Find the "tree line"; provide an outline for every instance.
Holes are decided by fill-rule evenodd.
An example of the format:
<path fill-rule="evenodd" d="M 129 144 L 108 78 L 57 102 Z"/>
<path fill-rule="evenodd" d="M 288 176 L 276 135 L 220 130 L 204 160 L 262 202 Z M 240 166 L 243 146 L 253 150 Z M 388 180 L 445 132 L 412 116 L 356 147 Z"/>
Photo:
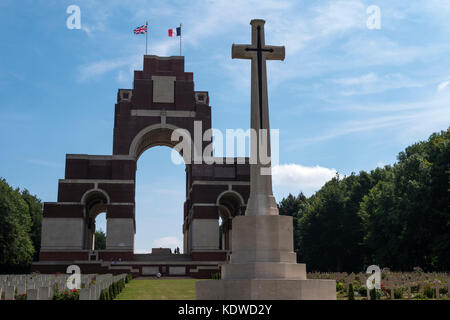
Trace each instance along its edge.
<path fill-rule="evenodd" d="M 292 216 L 294 227 L 294 247 L 297 254 L 298 262 L 306 263 L 310 271 L 360 271 L 373 264 L 399 271 L 411 271 L 416 265 L 427 271 L 450 271 L 450 212 L 449 208 L 450 154 L 450 127 L 447 130 L 432 134 L 427 141 L 415 143 L 399 153 L 395 164 L 377 168 L 369 172 L 362 171 L 343 177 L 337 175 L 312 196 L 308 198 L 301 193 L 297 196 L 290 195 L 279 202 L 279 214 Z"/>

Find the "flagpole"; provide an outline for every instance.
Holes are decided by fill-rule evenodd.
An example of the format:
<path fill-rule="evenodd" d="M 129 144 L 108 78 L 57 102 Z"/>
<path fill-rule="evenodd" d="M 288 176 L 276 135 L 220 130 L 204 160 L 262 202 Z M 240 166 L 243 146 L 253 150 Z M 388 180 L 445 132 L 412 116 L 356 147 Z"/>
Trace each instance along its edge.
<path fill-rule="evenodd" d="M 180 23 L 180 56 L 182 56 L 182 33 L 181 26 L 182 28 L 182 23 Z"/>
<path fill-rule="evenodd" d="M 147 28 L 146 33 L 146 52 L 145 50 L 146 54 L 145 52 L 146 56 L 148 53 L 148 21 L 146 21 L 146 28 L 147 26 L 146 30 Z"/>

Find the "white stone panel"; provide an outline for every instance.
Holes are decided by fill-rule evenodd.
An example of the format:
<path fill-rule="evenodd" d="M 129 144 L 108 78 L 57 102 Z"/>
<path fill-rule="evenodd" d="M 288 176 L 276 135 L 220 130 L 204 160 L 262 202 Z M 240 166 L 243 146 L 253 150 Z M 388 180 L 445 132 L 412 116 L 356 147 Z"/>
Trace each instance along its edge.
<path fill-rule="evenodd" d="M 194 219 L 192 222 L 192 250 L 219 250 L 219 226 L 218 219 Z"/>
<path fill-rule="evenodd" d="M 44 218 L 42 222 L 42 233 L 41 250 L 57 250 L 61 249 L 78 250 L 83 250 L 84 222 L 82 218 Z"/>
<path fill-rule="evenodd" d="M 175 83 L 176 77 L 170 76 L 172 77 L 166 76 L 152 76 L 153 84 L 153 102 L 160 103 L 174 103 Z"/>
<path fill-rule="evenodd" d="M 156 275 L 159 271 L 159 267 L 155 266 L 145 266 L 143 267 L 142 268 L 142 275 Z"/>
<path fill-rule="evenodd" d="M 115 218 L 108 218 L 107 221 L 107 233 L 106 246 L 107 250 L 133 250 L 134 244 L 134 226 L 133 219 Z"/>
<path fill-rule="evenodd" d="M 171 266 L 169 268 L 169 274 L 172 275 L 185 275 L 186 273 L 186 267 L 184 266 L 177 267 Z"/>

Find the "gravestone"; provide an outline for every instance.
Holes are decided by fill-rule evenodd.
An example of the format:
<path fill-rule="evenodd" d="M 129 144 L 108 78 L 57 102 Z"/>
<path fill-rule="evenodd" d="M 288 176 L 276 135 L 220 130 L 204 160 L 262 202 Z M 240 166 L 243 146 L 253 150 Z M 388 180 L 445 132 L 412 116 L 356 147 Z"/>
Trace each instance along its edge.
<path fill-rule="evenodd" d="M 14 285 L 10 285 L 5 288 L 5 300 L 14 300 L 15 296 L 15 287 Z"/>
<path fill-rule="evenodd" d="M 90 300 L 90 289 L 86 288 L 83 288 L 79 290 L 79 300 Z"/>
<path fill-rule="evenodd" d="M 39 289 L 30 289 L 28 290 L 27 291 L 27 300 L 39 300 Z"/>
<path fill-rule="evenodd" d="M 90 300 L 97 300 L 96 286 L 91 286 L 90 288 L 89 286 L 90 296 Z"/>
<path fill-rule="evenodd" d="M 99 299 L 101 294 L 102 288 L 100 284 L 96 284 L 95 286 L 96 300 L 98 300 Z"/>
<path fill-rule="evenodd" d="M 240 299 L 274 300 L 323 299 L 336 300 L 336 280 L 306 279 L 306 264 L 297 264 L 297 258 L 293 248 L 293 224 L 292 217 L 279 215 L 277 206 L 272 190 L 271 163 L 264 164 L 258 159 L 251 159 L 250 171 L 250 195 L 246 211 L 244 216 L 236 216 L 232 221 L 232 239 L 233 247 L 229 264 L 222 264 L 221 280 L 212 280 L 200 281 L 196 283 L 196 298 L 200 300 L 218 300 Z M 285 47 L 265 46 L 264 35 L 264 20 L 252 20 L 252 45 L 232 45 L 232 58 L 251 59 L 251 128 L 257 132 L 256 139 L 250 139 L 250 150 L 258 150 L 261 146 L 260 141 L 266 142 L 266 155 L 270 158 L 270 134 L 267 89 L 266 60 L 284 60 L 285 54 Z M 253 151 L 251 157 L 256 156 Z"/>
<path fill-rule="evenodd" d="M 50 300 L 52 298 L 51 295 L 51 288 L 47 287 L 40 287 L 39 290 L 38 294 L 39 300 Z"/>
<path fill-rule="evenodd" d="M 24 282 L 21 282 L 23 283 L 17 285 L 16 288 L 18 297 L 20 295 L 22 295 L 26 294 L 26 286 Z"/>

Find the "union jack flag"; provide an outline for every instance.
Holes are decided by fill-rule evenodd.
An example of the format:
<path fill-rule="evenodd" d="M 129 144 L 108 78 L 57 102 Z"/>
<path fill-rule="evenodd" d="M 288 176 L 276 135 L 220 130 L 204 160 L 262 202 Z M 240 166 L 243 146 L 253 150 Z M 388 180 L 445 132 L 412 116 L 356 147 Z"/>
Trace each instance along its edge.
<path fill-rule="evenodd" d="M 134 34 L 146 34 L 147 32 L 147 25 L 143 25 L 134 29 Z"/>

